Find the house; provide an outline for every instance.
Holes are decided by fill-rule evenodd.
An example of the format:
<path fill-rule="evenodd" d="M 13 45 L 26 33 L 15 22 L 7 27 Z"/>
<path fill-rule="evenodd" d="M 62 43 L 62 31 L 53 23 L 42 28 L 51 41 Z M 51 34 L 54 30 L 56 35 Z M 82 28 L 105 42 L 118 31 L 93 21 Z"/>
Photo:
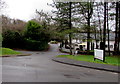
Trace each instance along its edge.
<path fill-rule="evenodd" d="M 76 48 L 79 48 L 80 46 L 78 46 L 78 45 L 81 45 L 82 43 L 85 44 L 82 47 L 84 47 L 85 50 L 87 50 L 87 40 L 86 39 L 87 39 L 87 33 L 77 33 L 77 34 L 74 34 L 74 37 L 72 41 L 73 44 L 79 44 L 77 45 Z M 115 44 L 115 33 L 114 32 L 110 32 L 110 34 L 109 34 L 109 47 L 110 47 L 110 51 L 114 51 L 114 44 Z M 94 33 L 90 34 L 90 37 L 91 37 L 91 41 L 90 41 L 90 50 L 92 48 L 92 45 L 93 47 L 96 48 L 95 34 Z M 100 35 L 99 34 L 96 34 L 96 36 L 98 41 L 97 41 L 97 44 L 99 49 L 100 48 Z M 108 34 L 106 35 L 106 50 L 108 50 Z M 120 47 L 119 47 L 119 50 L 120 50 Z M 78 46 L 78 47 L 77 46 Z"/>

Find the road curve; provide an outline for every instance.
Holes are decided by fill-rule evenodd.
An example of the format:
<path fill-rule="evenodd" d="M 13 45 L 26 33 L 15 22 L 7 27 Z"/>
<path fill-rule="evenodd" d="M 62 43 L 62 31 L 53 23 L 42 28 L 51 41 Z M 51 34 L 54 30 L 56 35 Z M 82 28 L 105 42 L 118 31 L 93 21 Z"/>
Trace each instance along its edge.
<path fill-rule="evenodd" d="M 3 82 L 118 82 L 118 74 L 116 73 L 105 71 L 103 71 L 92 69 L 81 67 L 74 66 L 58 63 L 51 60 L 52 58 L 53 57 L 57 55 L 64 54 L 64 53 L 59 52 L 58 48 L 58 44 L 50 44 L 50 48 L 49 51 L 44 52 L 34 51 L 21 51 L 21 52 L 25 53 L 29 53 L 33 54 L 30 56 L 12 57 L 4 57 L 2 60 L 2 76 Z"/>

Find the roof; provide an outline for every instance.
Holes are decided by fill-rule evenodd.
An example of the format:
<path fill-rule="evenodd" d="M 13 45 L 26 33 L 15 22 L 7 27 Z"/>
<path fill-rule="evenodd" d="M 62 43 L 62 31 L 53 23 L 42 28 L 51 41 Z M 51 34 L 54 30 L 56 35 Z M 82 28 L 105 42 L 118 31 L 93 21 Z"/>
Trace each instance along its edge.
<path fill-rule="evenodd" d="M 75 38 L 82 39 L 87 39 L 87 33 L 76 33 L 74 34 Z M 112 41 L 116 40 L 115 39 L 115 33 L 111 32 L 109 35 L 109 39 Z M 92 39 L 95 39 L 95 34 L 93 33 L 91 33 L 90 36 Z M 96 36 L 97 39 L 100 40 L 100 34 L 97 33 Z M 106 34 L 106 40 L 108 40 L 108 34 Z"/>

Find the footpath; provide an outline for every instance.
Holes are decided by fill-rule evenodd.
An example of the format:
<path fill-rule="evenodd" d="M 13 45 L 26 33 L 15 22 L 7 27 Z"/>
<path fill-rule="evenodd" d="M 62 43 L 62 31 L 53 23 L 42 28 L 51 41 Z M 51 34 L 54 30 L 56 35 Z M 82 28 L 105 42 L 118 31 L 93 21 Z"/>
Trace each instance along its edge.
<path fill-rule="evenodd" d="M 82 67 L 90 68 L 100 70 L 109 71 L 113 72 L 120 73 L 120 67 L 116 66 L 115 66 L 104 64 L 95 63 L 83 61 L 78 61 L 71 59 L 70 59 L 63 57 L 53 57 L 52 60 L 57 62 L 71 65 Z M 68 49 L 63 49 L 62 51 L 68 52 L 69 53 Z"/>

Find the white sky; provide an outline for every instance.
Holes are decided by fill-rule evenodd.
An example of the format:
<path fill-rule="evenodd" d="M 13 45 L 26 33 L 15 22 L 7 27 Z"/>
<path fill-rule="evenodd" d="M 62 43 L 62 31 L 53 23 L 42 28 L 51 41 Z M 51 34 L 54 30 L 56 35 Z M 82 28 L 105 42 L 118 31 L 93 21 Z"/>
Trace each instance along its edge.
<path fill-rule="evenodd" d="M 53 8 L 52 7 L 47 5 L 48 2 L 49 4 L 52 3 L 52 0 L 3 0 L 6 2 L 7 6 L 4 12 L 4 14 L 10 17 L 10 18 L 19 19 L 27 21 L 34 17 L 36 8 L 38 10 L 42 10 L 42 9 L 46 12 L 50 12 Z"/>

